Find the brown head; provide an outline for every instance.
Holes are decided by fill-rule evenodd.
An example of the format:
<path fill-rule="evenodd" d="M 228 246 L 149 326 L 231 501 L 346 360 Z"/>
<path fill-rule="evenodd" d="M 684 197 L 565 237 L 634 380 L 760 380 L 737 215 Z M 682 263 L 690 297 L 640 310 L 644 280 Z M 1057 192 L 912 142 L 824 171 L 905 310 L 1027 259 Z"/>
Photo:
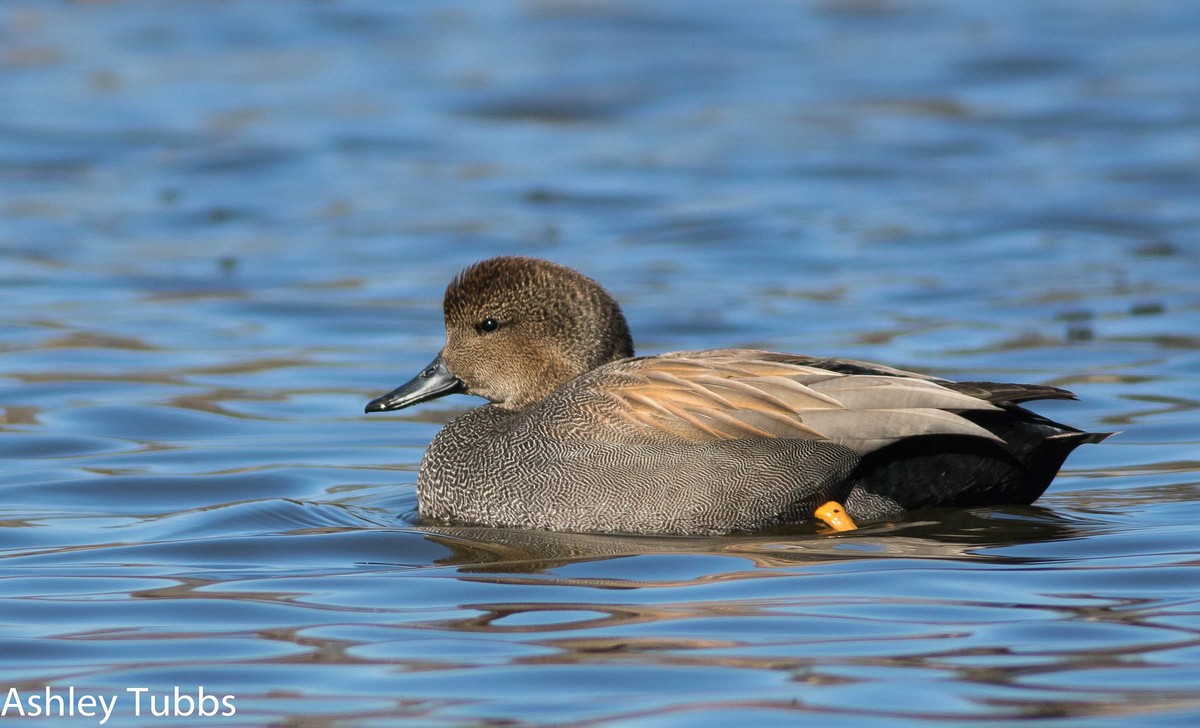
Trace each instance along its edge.
<path fill-rule="evenodd" d="M 577 272 L 551 262 L 535 258 L 508 256 L 481 261 L 465 269 L 449 284 L 443 302 L 447 343 L 437 358 L 415 379 L 367 405 L 367 412 L 396 409 L 454 392 L 464 392 L 481 396 L 506 409 L 520 409 L 538 401 L 576 377 L 603 364 L 634 355 L 630 333 L 618 304 L 599 284 Z"/>

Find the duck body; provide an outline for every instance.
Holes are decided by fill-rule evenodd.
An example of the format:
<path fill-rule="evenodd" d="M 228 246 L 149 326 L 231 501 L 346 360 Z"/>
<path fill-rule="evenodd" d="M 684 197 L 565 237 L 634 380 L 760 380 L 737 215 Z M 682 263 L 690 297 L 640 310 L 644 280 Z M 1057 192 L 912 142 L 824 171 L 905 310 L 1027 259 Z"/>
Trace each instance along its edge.
<path fill-rule="evenodd" d="M 1043 493 L 1075 446 L 1107 437 L 1058 424 L 1019 405 L 1035 399 L 1074 399 L 1068 391 L 1048 386 L 974 382 L 957 383 L 868 363 L 744 349 L 689 351 L 636 358 L 619 308 L 596 283 L 569 269 L 538 259 L 506 257 L 475 264 L 452 282 L 446 297 L 447 347 L 417 378 L 368 404 L 367 412 L 395 409 L 454 392 L 480 393 L 494 401 L 456 417 L 439 432 L 423 457 L 417 485 L 421 516 L 433 522 L 571 531 L 693 535 L 750 532 L 807 522 L 822 503 L 838 501 L 856 522 L 893 518 L 910 509 L 1032 503 Z M 591 331 L 581 338 L 579 320 Z"/>

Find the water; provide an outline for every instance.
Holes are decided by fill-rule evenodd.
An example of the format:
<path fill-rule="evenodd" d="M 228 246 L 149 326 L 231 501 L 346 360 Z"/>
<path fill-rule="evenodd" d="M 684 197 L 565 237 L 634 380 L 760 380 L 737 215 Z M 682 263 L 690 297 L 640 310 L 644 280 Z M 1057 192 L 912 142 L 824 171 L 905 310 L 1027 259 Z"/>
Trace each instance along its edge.
<path fill-rule="evenodd" d="M 10 3 L 0 10 L 0 690 L 116 700 L 110 725 L 415 724 L 727 725 L 735 722 L 867 725 L 1194 725 L 1200 718 L 1200 453 L 1196 425 L 1200 396 L 1200 6 L 1187 2 L 698 2 L 608 2 L 204 3 Z M 392 416 L 362 416 L 363 403 L 414 374 L 440 347 L 440 291 L 461 265 L 500 252 L 547 256 L 602 280 L 625 305 L 640 352 L 741 345 L 870 359 L 953 377 L 1050 383 L 1075 389 L 1082 401 L 1044 403 L 1038 411 L 1087 429 L 1122 431 L 1103 445 L 1082 447 L 1037 506 L 931 513 L 842 535 L 705 539 L 627 538 L 422 527 L 415 518 L 415 465 L 440 424 L 474 402 L 460 396 Z M 95 725 L 80 713 L 41 724 Z"/>

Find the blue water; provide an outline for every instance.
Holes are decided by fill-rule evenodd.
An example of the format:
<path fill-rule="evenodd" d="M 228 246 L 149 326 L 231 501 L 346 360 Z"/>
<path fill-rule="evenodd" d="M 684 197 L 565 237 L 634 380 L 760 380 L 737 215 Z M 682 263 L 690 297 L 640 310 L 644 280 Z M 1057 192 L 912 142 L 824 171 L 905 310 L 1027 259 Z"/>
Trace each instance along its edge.
<path fill-rule="evenodd" d="M 1190 726 L 1200 721 L 1200 11 L 1195 2 L 884 0 L 638 3 L 537 0 L 522 2 L 43 2 L 0 6 L 0 700 L 75 693 L 115 701 L 110 725 L 704 725 L 756 724 Z M 640 353 L 740 345 L 866 359 L 951 377 L 1047 383 L 1074 389 L 1081 401 L 1042 403 L 1038 411 L 1085 429 L 1121 432 L 1102 445 L 1082 447 L 1036 506 L 932 513 L 843 535 L 706 539 L 628 538 L 426 527 L 416 521 L 415 466 L 441 423 L 476 402 L 460 396 L 392 415 L 362 416 L 364 402 L 413 375 L 441 346 L 441 290 L 462 265 L 503 252 L 549 257 L 596 277 L 624 304 Z M 96 725 L 79 713 L 28 724 Z"/>

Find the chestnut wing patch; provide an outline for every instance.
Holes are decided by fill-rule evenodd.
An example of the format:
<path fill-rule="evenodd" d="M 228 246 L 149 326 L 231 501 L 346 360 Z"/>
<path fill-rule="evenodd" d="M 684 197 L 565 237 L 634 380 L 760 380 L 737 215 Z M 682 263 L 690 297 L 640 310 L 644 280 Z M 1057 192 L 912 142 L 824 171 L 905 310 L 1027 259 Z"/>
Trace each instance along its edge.
<path fill-rule="evenodd" d="M 685 352 L 624 362 L 617 376 L 606 378 L 602 388 L 615 407 L 612 414 L 642 429 L 691 441 L 778 438 L 831 440 L 864 453 L 905 437 L 927 434 L 967 435 L 996 440 L 1000 439 L 955 412 L 999 409 L 986 400 L 948 388 L 931 379 L 888 374 L 848 374 L 805 364 L 806 359 L 750 350 L 726 350 L 714 352 Z"/>

